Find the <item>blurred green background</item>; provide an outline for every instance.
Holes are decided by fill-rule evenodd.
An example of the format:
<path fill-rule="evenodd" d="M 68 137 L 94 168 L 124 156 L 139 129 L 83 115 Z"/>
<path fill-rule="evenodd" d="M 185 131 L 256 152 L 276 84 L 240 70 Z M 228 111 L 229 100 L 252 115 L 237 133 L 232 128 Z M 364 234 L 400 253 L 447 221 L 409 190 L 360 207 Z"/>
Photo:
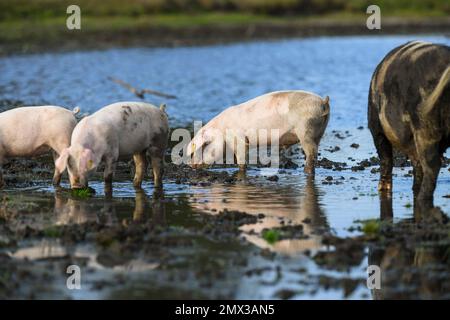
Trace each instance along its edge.
<path fill-rule="evenodd" d="M 240 13 L 275 16 L 304 15 L 317 15 L 331 13 L 363 13 L 370 4 L 375 4 L 381 7 L 385 14 L 403 16 L 411 15 L 418 16 L 425 15 L 430 16 L 434 15 L 441 16 L 450 14 L 450 0 L 444 0 L 311 0 L 126 0 L 31 0 L 1 0 L 0 5 L 0 20 L 14 20 L 23 18 L 32 19 L 52 18 L 65 16 L 65 10 L 69 4 L 77 4 L 82 8 L 82 12 L 88 16 L 105 17 L 119 16 L 128 17 L 137 17 L 143 15 L 186 13 L 209 13 L 213 12 Z"/>
<path fill-rule="evenodd" d="M 138 32 L 145 33 L 145 37 L 162 36 L 150 30 L 161 28 L 173 30 L 185 30 L 189 28 L 202 28 L 214 33 L 214 27 L 243 27 L 258 24 L 268 26 L 297 27 L 308 23 L 318 25 L 325 23 L 329 25 L 343 23 L 352 23 L 356 26 L 365 26 L 366 10 L 371 3 L 380 6 L 383 18 L 396 18 L 402 22 L 409 19 L 415 21 L 441 19 L 447 19 L 450 15 L 450 0 L 280 0 L 112 0 L 0 0 L 0 54 L 3 47 L 10 45 L 22 47 L 51 43 L 55 44 L 59 41 L 67 41 L 68 37 L 79 37 L 78 43 L 83 40 L 79 35 L 73 35 L 67 30 L 65 22 L 67 18 L 66 10 L 69 5 L 76 4 L 80 6 L 82 13 L 82 29 L 84 39 L 105 38 L 115 39 L 114 34 L 127 32 L 127 36 L 135 36 Z M 201 38 L 203 33 L 196 37 Z"/>

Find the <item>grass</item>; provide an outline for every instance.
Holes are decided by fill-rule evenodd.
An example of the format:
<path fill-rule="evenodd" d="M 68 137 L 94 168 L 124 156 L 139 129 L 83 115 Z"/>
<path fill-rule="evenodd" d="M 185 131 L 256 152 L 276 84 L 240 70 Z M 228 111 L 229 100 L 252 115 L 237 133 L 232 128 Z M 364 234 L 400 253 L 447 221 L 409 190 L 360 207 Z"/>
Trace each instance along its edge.
<path fill-rule="evenodd" d="M 318 15 L 334 13 L 347 13 L 364 12 L 373 1 L 367 0 L 177 0 L 173 1 L 161 0 L 130 0 L 126 1 L 118 0 L 77 0 L 76 4 L 80 7 L 83 15 L 100 17 L 105 16 L 128 16 L 134 18 L 147 15 L 191 13 L 205 14 L 219 12 L 279 16 Z M 29 19 L 43 19 L 66 16 L 66 8 L 74 2 L 71 0 L 1 0 L 0 5 L 0 20 L 8 20 L 20 18 Z M 450 5 L 448 1 L 436 0 L 377 0 L 376 4 L 381 8 L 382 15 L 412 15 L 421 16 L 430 14 L 444 16 L 450 14 Z"/>
<path fill-rule="evenodd" d="M 81 13 L 81 30 L 66 30 L 66 15 L 37 17 L 25 19 L 18 17 L 7 19 L 0 19 L 0 41 L 23 40 L 32 39 L 42 34 L 46 37 L 65 36 L 75 33 L 97 32 L 106 31 L 113 33 L 118 31 L 162 27 L 178 29 L 193 27 L 224 26 L 243 26 L 258 23 L 277 25 L 298 25 L 314 23 L 320 24 L 325 23 L 364 22 L 367 16 L 364 12 L 349 12 L 343 11 L 324 14 L 277 16 L 263 14 L 243 12 L 217 12 L 148 14 L 136 16 L 125 15 L 95 16 Z M 381 18 L 407 18 L 412 20 L 420 18 L 448 17 L 445 12 L 432 10 L 424 12 L 401 10 L 384 14 Z"/>
<path fill-rule="evenodd" d="M 68 30 L 66 27 L 66 17 L 51 17 L 43 19 L 9 20 L 0 21 L 0 42 L 12 42 L 19 41 L 24 42 L 28 41 L 33 42 L 40 38 L 47 39 L 68 37 L 75 35 L 103 32 L 111 33 L 129 30 L 140 30 L 148 28 L 163 27 L 177 29 L 181 29 L 189 27 L 228 26 L 237 26 L 260 22 L 269 21 L 266 17 L 257 15 L 236 13 L 225 14 L 223 13 L 209 13 L 200 15 L 178 14 L 166 14 L 148 15 L 136 17 L 124 16 L 103 16 L 99 17 L 91 16 L 82 16 L 81 21 L 81 30 Z M 273 23 L 281 23 L 281 19 L 277 18 L 268 19 Z"/>
<path fill-rule="evenodd" d="M 378 234 L 379 233 L 381 224 L 379 220 L 371 219 L 373 220 L 370 220 L 362 221 L 362 229 L 363 233 L 369 236 L 373 236 Z"/>
<path fill-rule="evenodd" d="M 263 239 L 270 244 L 274 244 L 275 243 L 279 240 L 280 236 L 280 232 L 277 230 L 271 229 L 273 230 L 264 230 L 262 234 Z"/>
<path fill-rule="evenodd" d="M 57 238 L 61 237 L 61 231 L 58 227 L 54 226 L 51 226 L 43 230 L 43 233 L 45 237 L 53 238 Z"/>
<path fill-rule="evenodd" d="M 155 0 L 131 0 L 126 2 L 119 0 L 78 0 L 77 4 L 81 7 L 81 30 L 66 30 L 66 7 L 73 2 L 69 0 L 0 0 L 0 45 L 22 48 L 19 50 L 26 52 L 28 47 L 59 47 L 71 41 L 77 40 L 82 43 L 91 41 L 95 43 L 104 36 L 109 41 L 116 39 L 115 34 L 126 33 L 121 37 L 127 41 L 131 36 L 145 39 L 153 37 L 164 37 L 165 33 L 157 28 L 169 28 L 181 33 L 186 29 L 199 29 L 214 33 L 213 27 L 228 27 L 247 26 L 258 24 L 294 27 L 300 27 L 308 25 L 319 26 L 346 23 L 352 23 L 356 25 L 365 25 L 366 9 L 371 2 L 367 0 L 204 0 L 179 0 L 175 1 Z M 437 0 L 404 0 L 396 1 L 380 0 L 376 2 L 381 8 L 382 18 L 418 20 L 423 19 L 447 18 L 450 14 L 450 4 Z"/>
<path fill-rule="evenodd" d="M 94 192 L 89 188 L 82 188 L 78 189 L 72 189 L 71 191 L 71 195 L 78 198 L 88 198 L 93 196 L 94 194 Z"/>

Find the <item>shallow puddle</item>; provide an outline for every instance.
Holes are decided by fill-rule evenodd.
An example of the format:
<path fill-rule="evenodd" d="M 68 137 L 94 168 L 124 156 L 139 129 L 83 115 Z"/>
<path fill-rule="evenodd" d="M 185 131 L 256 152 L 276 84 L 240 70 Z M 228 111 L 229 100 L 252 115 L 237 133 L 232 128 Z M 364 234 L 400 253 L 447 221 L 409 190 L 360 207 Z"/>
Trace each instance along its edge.
<path fill-rule="evenodd" d="M 280 171 L 268 168 L 249 169 L 244 179 L 233 184 L 185 185 L 166 181 L 164 195 L 154 191 L 151 182 L 144 183 L 144 191 L 132 189 L 130 182 L 115 182 L 113 198 L 104 197 L 102 182 L 94 182 L 89 185 L 96 190 L 96 196 L 88 199 L 76 199 L 61 191 L 56 191 L 44 183 L 25 191 L 4 191 L 0 212 L 13 232 L 26 232 L 26 227 L 41 231 L 22 240 L 15 246 L 4 246 L 4 251 L 17 262 L 32 263 L 28 272 L 37 273 L 48 268 L 58 270 L 45 294 L 38 297 L 107 298 L 292 298 L 324 299 L 333 298 L 372 298 L 376 296 L 365 285 L 366 274 L 370 253 L 367 248 L 359 262 L 347 264 L 343 270 L 334 270 L 317 263 L 314 257 L 320 251 L 329 249 L 323 242 L 323 235 L 356 236 L 361 232 L 349 230 L 357 220 L 378 219 L 380 215 L 380 200 L 376 191 L 378 175 L 370 173 L 369 169 L 359 172 L 317 169 L 315 180 L 309 179 L 298 169 L 284 169 Z M 115 239 L 99 240 L 111 227 L 148 225 L 151 231 L 161 227 L 160 236 L 165 240 L 153 240 L 140 235 L 145 243 L 141 248 L 138 239 L 129 255 Z M 412 219 L 410 186 L 412 178 L 403 176 L 406 169 L 395 168 L 395 192 L 393 197 L 395 221 Z M 240 211 L 257 217 L 256 221 L 248 221 L 237 226 L 238 232 L 230 235 L 220 227 L 211 233 L 208 229 L 211 222 L 203 217 L 214 217 L 225 211 Z M 81 263 L 83 272 L 82 290 L 69 290 L 65 288 L 66 275 L 62 270 L 70 263 Z M 436 203 L 446 211 L 448 199 L 444 198 L 450 178 L 443 168 L 436 194 Z M 89 231 L 79 242 L 74 231 L 66 234 L 55 227 L 79 225 L 81 229 L 86 225 L 101 225 L 106 229 Z M 273 240 L 264 236 L 264 232 L 284 227 L 300 228 L 300 234 L 292 233 L 292 238 Z M 25 286 L 31 293 L 39 287 L 31 280 Z M 267 179 L 275 174 L 279 177 L 277 182 Z M 232 174 L 236 169 L 226 169 Z"/>
<path fill-rule="evenodd" d="M 135 191 L 129 178 L 114 182 L 113 197 L 105 197 L 102 181 L 91 181 L 90 186 L 96 190 L 96 195 L 88 199 L 73 198 L 63 191 L 55 191 L 50 185 L 51 174 L 44 181 L 45 171 L 34 180 L 40 168 L 30 169 L 34 184 L 28 187 L 7 186 L 0 194 L 0 297 L 37 298 L 237 298 L 351 299 L 394 298 L 450 298 L 449 243 L 447 229 L 416 240 L 422 229 L 417 226 L 417 233 L 401 226 L 413 218 L 412 178 L 407 167 L 394 169 L 394 192 L 391 201 L 380 201 L 377 190 L 378 165 L 361 168 L 359 163 L 376 155 L 366 118 L 367 94 L 371 75 L 381 58 L 395 46 L 416 38 L 449 44 L 449 38 L 438 36 L 328 37 L 201 47 L 197 48 L 155 49 L 139 48 L 6 57 L 0 59 L 0 100 L 23 100 L 27 104 L 60 104 L 71 108 L 78 104 L 84 112 L 93 112 L 107 103 L 136 99 L 130 93 L 108 80 L 108 76 L 122 76 L 124 81 L 176 94 L 180 98 L 167 104 L 172 128 L 191 125 L 192 120 L 208 120 L 226 107 L 266 92 L 290 88 L 303 89 L 331 97 L 331 120 L 320 145 L 320 159 L 346 163 L 346 169 L 318 167 L 314 180 L 308 179 L 302 171 L 303 161 L 295 149 L 291 158 L 301 167 L 293 169 L 250 168 L 246 176 L 230 183 L 165 179 L 163 195 L 155 191 L 151 182 L 144 182 L 143 191 Z M 385 225 L 376 220 L 371 229 L 398 229 L 399 238 L 387 243 L 379 240 L 393 235 L 389 232 L 374 240 L 358 238 L 367 232 L 359 222 L 387 216 L 394 212 L 394 225 Z M 450 172 L 448 166 L 442 168 L 435 193 L 435 203 L 449 216 Z M 369 290 L 366 285 L 366 267 L 371 264 L 380 265 L 384 276 L 382 290 Z M 81 290 L 68 290 L 66 267 L 73 264 L 81 267 Z M 235 176 L 237 169 L 210 169 L 223 171 Z M 5 170 L 11 181 L 19 174 Z M 165 101 L 156 97 L 152 102 L 157 105 Z"/>

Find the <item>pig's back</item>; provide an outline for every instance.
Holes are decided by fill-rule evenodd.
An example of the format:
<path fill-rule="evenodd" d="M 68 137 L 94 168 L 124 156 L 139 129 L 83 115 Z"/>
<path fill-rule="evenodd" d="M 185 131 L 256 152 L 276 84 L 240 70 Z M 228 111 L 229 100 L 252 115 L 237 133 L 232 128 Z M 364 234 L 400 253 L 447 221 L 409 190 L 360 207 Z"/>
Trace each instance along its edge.
<path fill-rule="evenodd" d="M 240 104 L 231 107 L 225 110 L 215 118 L 215 122 L 221 123 L 225 117 L 231 121 L 226 121 L 227 125 L 234 124 L 230 127 L 239 127 L 241 124 L 244 129 L 250 126 L 255 129 L 262 128 L 269 128 L 274 127 L 284 129 L 298 123 L 300 118 L 322 116 L 324 111 L 322 107 L 322 98 L 318 95 L 310 92 L 299 90 L 292 90 L 288 91 L 281 91 L 271 92 L 257 97 Z"/>
<path fill-rule="evenodd" d="M 140 102 L 129 102 L 125 101 L 123 102 L 117 102 L 106 106 L 102 108 L 93 114 L 91 115 L 94 117 L 111 118 L 111 120 L 122 121 L 129 118 L 133 120 L 137 117 L 144 115 L 150 115 L 154 116 L 160 113 L 162 111 L 152 104 Z"/>
<path fill-rule="evenodd" d="M 321 106 L 322 102 L 322 98 L 318 95 L 310 92 L 299 90 L 293 90 L 289 91 L 281 91 L 271 92 L 255 98 L 230 108 L 232 108 L 240 112 L 257 113 L 261 114 L 261 112 L 267 112 L 268 115 L 274 113 L 280 115 L 284 114 L 293 109 L 299 110 L 300 109 L 307 109 L 311 107 Z"/>
<path fill-rule="evenodd" d="M 119 141 L 120 154 L 125 155 L 133 154 L 137 149 L 149 146 L 154 134 L 168 132 L 168 120 L 165 112 L 153 105 L 147 103 L 137 102 L 119 102 L 106 106 L 89 117 L 98 125 L 107 125 L 109 134 L 117 138 Z"/>
<path fill-rule="evenodd" d="M 25 122 L 32 121 L 35 119 L 44 117 L 51 118 L 57 115 L 73 116 L 73 112 L 69 110 L 59 106 L 48 105 L 50 106 L 30 106 L 20 107 L 8 110 L 0 113 L 0 122 L 9 121 L 7 120 L 13 119 L 19 122 Z"/>
<path fill-rule="evenodd" d="M 64 108 L 57 106 L 27 106 L 13 109 L 0 113 L 0 142 L 3 148 L 13 155 L 22 155 L 33 154 L 36 149 L 47 143 L 52 139 L 66 134 L 70 137 L 71 131 L 76 124 L 76 120 L 72 112 Z"/>
<path fill-rule="evenodd" d="M 137 102 L 129 102 L 125 101 L 111 104 L 101 109 L 91 116 L 94 117 L 101 121 L 105 121 L 109 122 L 116 127 L 119 127 L 123 130 L 129 130 L 133 131 L 142 125 L 153 130 L 163 127 L 168 124 L 166 113 L 159 108 L 149 103 Z"/>
<path fill-rule="evenodd" d="M 56 106 L 27 106 L 13 109 L 0 113 L 0 128 L 7 128 L 11 126 L 17 131 L 27 132 L 32 129 L 44 127 L 48 130 L 49 129 L 60 127 L 61 123 L 72 122 L 76 122 L 73 112 L 62 107 Z"/>

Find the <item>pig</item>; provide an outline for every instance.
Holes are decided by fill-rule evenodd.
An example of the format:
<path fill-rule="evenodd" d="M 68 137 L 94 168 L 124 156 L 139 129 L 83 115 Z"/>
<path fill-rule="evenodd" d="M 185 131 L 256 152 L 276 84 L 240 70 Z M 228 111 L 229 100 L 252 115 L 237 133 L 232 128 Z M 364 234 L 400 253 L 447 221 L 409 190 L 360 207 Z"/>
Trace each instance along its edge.
<path fill-rule="evenodd" d="M 158 108 L 148 103 L 138 102 L 117 102 L 104 107 L 91 115 L 82 119 L 73 130 L 70 147 L 64 149 L 55 163 L 59 171 L 64 170 L 67 166 L 71 188 L 88 188 L 88 177 L 99 165 L 103 160 L 105 164 L 104 179 L 106 190 L 111 190 L 113 175 L 117 161 L 133 157 L 136 169 L 133 183 L 136 188 L 140 188 L 147 169 L 147 154 L 151 157 L 154 179 L 154 184 L 157 188 L 162 186 L 163 162 L 165 151 L 167 146 L 169 127 L 164 104 Z"/>
<path fill-rule="evenodd" d="M 59 185 L 63 171 L 56 166 L 56 161 L 59 156 L 70 144 L 71 134 L 77 123 L 75 116 L 79 111 L 78 107 L 71 111 L 59 106 L 28 106 L 13 109 L 0 113 L 0 187 L 4 186 L 3 174 L 1 168 L 7 158 L 20 157 L 29 157 L 38 156 L 52 151 L 53 157 L 55 161 L 55 169 L 53 179 L 53 185 Z"/>
<path fill-rule="evenodd" d="M 378 188 L 382 193 L 391 192 L 392 186 L 393 148 L 405 154 L 411 160 L 414 175 L 413 188 L 414 198 L 426 208 L 432 207 L 434 191 L 441 166 L 441 157 L 450 144 L 450 47 L 441 45 L 418 41 L 412 41 L 391 50 L 377 67 L 372 77 L 368 99 L 368 123 L 380 160 L 380 178 Z"/>
<path fill-rule="evenodd" d="M 230 129 L 235 132 L 242 132 L 245 137 L 246 149 L 253 149 L 257 147 L 258 141 L 250 136 L 267 129 L 267 144 L 271 145 L 271 129 L 279 129 L 279 147 L 287 147 L 300 142 L 306 156 L 306 163 L 304 171 L 309 174 L 314 174 L 319 144 L 328 123 L 330 113 L 329 96 L 323 98 L 313 93 L 299 90 L 294 91 L 278 91 L 265 94 L 238 105 L 232 106 L 226 109 L 200 129 L 186 149 L 187 156 L 192 158 L 190 165 L 194 168 L 215 162 L 220 162 L 222 155 L 217 150 L 224 150 L 228 148 L 233 152 L 241 170 L 246 171 L 246 152 L 241 148 L 237 148 L 237 144 L 227 138 L 226 131 Z M 200 152 L 204 156 L 200 160 L 194 155 Z"/>

